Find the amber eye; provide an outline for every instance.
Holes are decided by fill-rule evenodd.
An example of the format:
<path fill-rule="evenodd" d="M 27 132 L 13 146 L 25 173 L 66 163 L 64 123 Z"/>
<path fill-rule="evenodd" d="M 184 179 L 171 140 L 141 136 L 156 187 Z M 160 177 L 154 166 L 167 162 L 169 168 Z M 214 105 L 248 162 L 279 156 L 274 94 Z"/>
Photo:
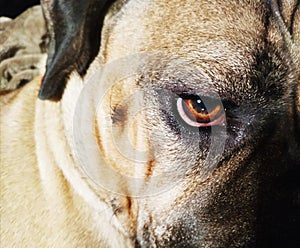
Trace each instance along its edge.
<path fill-rule="evenodd" d="M 191 126 L 200 127 L 211 126 L 216 125 L 220 125 L 224 124 L 225 118 L 225 114 L 221 102 L 209 97 L 188 96 L 184 96 L 177 99 L 177 109 L 180 116 L 185 122 Z"/>

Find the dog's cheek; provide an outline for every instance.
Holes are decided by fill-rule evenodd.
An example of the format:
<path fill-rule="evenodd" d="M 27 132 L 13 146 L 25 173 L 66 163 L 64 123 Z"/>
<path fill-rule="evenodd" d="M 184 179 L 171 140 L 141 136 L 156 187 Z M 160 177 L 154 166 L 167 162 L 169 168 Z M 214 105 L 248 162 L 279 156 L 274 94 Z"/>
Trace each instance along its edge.
<path fill-rule="evenodd" d="M 254 229 L 252 221 L 254 212 L 248 211 L 249 209 L 254 209 L 252 199 L 256 192 L 256 186 L 248 187 L 253 173 L 251 172 L 252 166 L 250 166 L 244 171 L 239 170 L 232 160 L 231 170 L 220 170 L 210 177 L 210 179 L 204 182 L 198 176 L 188 176 L 182 181 L 177 182 L 172 189 L 155 196 L 140 200 L 137 238 L 142 246 L 151 246 L 158 243 L 160 247 L 196 247 L 200 244 L 209 247 L 227 247 L 230 242 L 234 242 L 235 247 L 243 247 L 243 245 L 253 242 L 253 235 Z M 239 154 L 233 159 L 237 162 L 243 163 L 241 156 L 247 157 L 249 151 L 245 151 L 243 154 Z M 235 181 L 236 177 L 234 175 L 238 176 L 240 179 Z"/>
<path fill-rule="evenodd" d="M 183 180 L 187 174 L 196 171 L 200 172 L 209 149 L 210 143 L 210 138 L 208 133 L 199 131 L 193 132 L 186 127 L 177 119 L 178 117 L 174 116 L 172 107 L 167 104 L 162 105 L 159 98 L 160 96 L 153 92 L 151 94 L 153 97 L 146 99 L 146 105 L 149 107 L 145 114 L 150 145 L 155 163 L 152 169 L 154 175 L 167 173 L 172 184 L 176 180 Z M 171 101 L 170 99 L 165 102 Z"/>

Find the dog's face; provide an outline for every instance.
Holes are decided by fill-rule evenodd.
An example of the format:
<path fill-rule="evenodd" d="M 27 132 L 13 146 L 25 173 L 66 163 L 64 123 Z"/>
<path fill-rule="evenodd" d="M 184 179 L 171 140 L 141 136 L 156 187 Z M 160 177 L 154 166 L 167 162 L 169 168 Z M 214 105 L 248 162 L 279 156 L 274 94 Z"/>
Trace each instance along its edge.
<path fill-rule="evenodd" d="M 288 234 L 281 240 L 277 235 L 292 226 L 293 222 L 287 215 L 293 214 L 294 205 L 290 204 L 293 200 L 296 184 L 289 183 L 291 172 L 299 160 L 297 153 L 297 124 L 296 99 L 298 81 L 296 60 L 276 22 L 271 6 L 263 1 L 117 1 L 111 8 L 104 22 L 100 50 L 92 64 L 87 63 L 88 74 L 84 78 L 84 87 L 88 93 L 77 94 L 77 100 L 89 98 L 85 104 L 87 114 L 79 116 L 91 125 L 91 133 L 79 132 L 75 139 L 86 139 L 81 145 L 79 154 L 86 158 L 95 156 L 92 173 L 88 175 L 90 179 L 112 192 L 95 189 L 98 195 L 105 195 L 104 201 L 113 209 L 122 226 L 125 234 L 139 245 L 146 247 L 247 247 L 251 245 L 263 245 L 293 238 L 294 233 Z M 51 72 L 59 46 L 56 40 L 56 46 L 48 64 L 48 71 L 40 97 L 58 99 L 64 86 L 48 86 Z M 71 75 L 62 102 L 78 110 L 78 105 L 69 103 L 75 87 Z M 84 147 L 84 143 L 94 143 L 97 148 L 87 154 L 91 146 Z M 93 60 L 93 56 L 78 55 L 81 61 Z M 58 70 L 62 69 L 65 63 L 58 63 Z M 85 127 L 82 123 L 77 125 L 77 130 Z M 284 185 L 291 188 L 289 192 L 283 189 Z M 70 71 L 78 68 L 74 64 Z M 110 3 L 103 3 L 106 9 Z"/>

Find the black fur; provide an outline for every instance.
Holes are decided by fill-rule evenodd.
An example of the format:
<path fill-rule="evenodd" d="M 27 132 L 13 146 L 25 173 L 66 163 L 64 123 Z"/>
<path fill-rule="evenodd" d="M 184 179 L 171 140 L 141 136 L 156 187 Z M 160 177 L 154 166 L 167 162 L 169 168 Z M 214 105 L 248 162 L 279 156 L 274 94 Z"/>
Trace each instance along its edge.
<path fill-rule="evenodd" d="M 114 1 L 112 0 L 73 0 L 69 1 L 63 0 L 52 0 L 54 1 L 41 0 L 42 5 L 50 38 L 48 57 L 46 70 L 39 93 L 39 99 L 48 99 L 56 101 L 61 99 L 66 83 L 71 72 L 75 70 L 83 77 L 90 64 L 96 56 L 99 50 L 100 45 L 101 29 L 106 12 L 109 7 Z"/>

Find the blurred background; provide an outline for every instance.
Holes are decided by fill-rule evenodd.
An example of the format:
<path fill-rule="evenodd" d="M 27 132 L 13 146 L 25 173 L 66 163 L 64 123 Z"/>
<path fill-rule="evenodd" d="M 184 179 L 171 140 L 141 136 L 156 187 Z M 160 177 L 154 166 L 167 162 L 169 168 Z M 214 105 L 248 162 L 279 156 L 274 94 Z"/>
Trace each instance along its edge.
<path fill-rule="evenodd" d="M 3 16 L 14 18 L 28 8 L 32 6 L 37 5 L 40 3 L 40 0 L 0 0 L 0 17 Z"/>

